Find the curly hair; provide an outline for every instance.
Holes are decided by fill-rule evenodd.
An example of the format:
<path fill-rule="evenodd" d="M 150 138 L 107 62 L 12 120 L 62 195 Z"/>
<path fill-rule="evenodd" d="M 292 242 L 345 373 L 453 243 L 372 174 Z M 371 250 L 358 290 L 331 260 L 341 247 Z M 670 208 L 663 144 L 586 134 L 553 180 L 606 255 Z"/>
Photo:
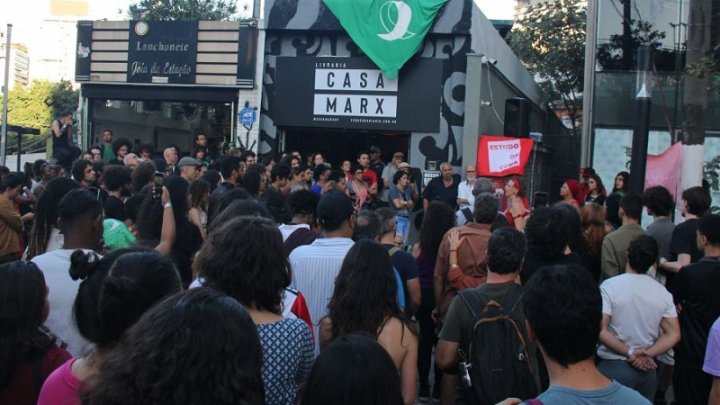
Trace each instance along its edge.
<path fill-rule="evenodd" d="M 256 216 L 242 216 L 235 218 L 212 230 L 196 257 L 193 265 L 196 273 L 205 279 L 205 285 L 225 293 L 234 298 L 247 307 L 254 307 L 280 314 L 283 290 L 291 283 L 291 272 L 287 257 L 283 253 L 283 243 L 281 233 L 270 220 Z"/>
<path fill-rule="evenodd" d="M 587 204 L 582 207 L 580 212 L 581 226 L 583 231 L 583 235 L 587 243 L 588 248 L 591 254 L 595 256 L 599 255 L 601 250 L 602 242 L 606 234 L 605 222 L 606 218 L 605 208 L 603 206 L 596 204 Z"/>
<path fill-rule="evenodd" d="M 0 266 L 0 276 L 3 281 L 0 285 L 0 338 L 0 389 L 7 387 L 18 364 L 30 362 L 42 357 L 46 351 L 54 342 L 53 338 L 42 332 L 40 328 L 44 320 L 44 306 L 47 290 L 44 275 L 33 262 L 14 261 Z"/>
<path fill-rule="evenodd" d="M 51 231 L 56 225 L 58 217 L 58 203 L 69 191 L 81 188 L 80 184 L 73 180 L 64 177 L 60 177 L 51 180 L 47 185 L 44 192 L 39 197 L 35 207 L 35 215 L 29 238 L 26 260 L 29 260 L 46 252 L 47 246 L 50 236 Z"/>
<path fill-rule="evenodd" d="M 101 349 L 113 347 L 126 330 L 136 322 L 144 312 L 157 302 L 181 290 L 180 276 L 176 267 L 172 260 L 162 256 L 156 252 L 135 248 L 116 250 L 100 259 L 93 253 L 87 253 L 77 249 L 71 256 L 70 276 L 73 280 L 82 279 L 74 304 L 73 311 L 78 330 L 83 337 L 95 344 Z"/>
<path fill-rule="evenodd" d="M 152 183 L 153 183 L 156 170 L 155 162 L 149 161 L 142 162 L 133 170 L 131 178 L 132 190 L 134 194 L 138 194 L 144 187 Z"/>
<path fill-rule="evenodd" d="M 398 306 L 397 297 L 397 286 L 390 257 L 384 247 L 378 243 L 366 238 L 355 243 L 347 253 L 335 282 L 335 286 L 333 294 L 328 305 L 328 315 L 332 322 L 332 335 L 335 337 L 354 332 L 365 332 L 376 337 L 385 323 L 391 318 L 397 318 L 404 322 L 404 315 Z"/>
<path fill-rule="evenodd" d="M 132 183 L 132 170 L 130 167 L 115 165 L 109 165 L 104 168 L 102 175 L 102 182 L 108 191 L 115 191 L 121 189 L 124 185 L 128 185 Z"/>
<path fill-rule="evenodd" d="M 456 220 L 455 213 L 449 205 L 436 201 L 430 203 L 427 210 L 425 210 L 424 217 L 420 231 L 419 240 L 419 245 L 422 252 L 429 257 L 433 258 L 436 257 L 438 249 L 446 232 L 450 229 L 456 226 Z"/>
<path fill-rule="evenodd" d="M 94 405 L 136 404 L 197 405 L 205 404 L 228 405 L 260 405 L 264 403 L 264 391 L 261 373 L 263 354 L 256 328 L 247 311 L 235 300 L 209 288 L 200 287 L 179 293 L 165 300 L 144 314 L 112 352 L 100 369 L 97 376 L 87 390 L 81 393 L 83 404 Z"/>

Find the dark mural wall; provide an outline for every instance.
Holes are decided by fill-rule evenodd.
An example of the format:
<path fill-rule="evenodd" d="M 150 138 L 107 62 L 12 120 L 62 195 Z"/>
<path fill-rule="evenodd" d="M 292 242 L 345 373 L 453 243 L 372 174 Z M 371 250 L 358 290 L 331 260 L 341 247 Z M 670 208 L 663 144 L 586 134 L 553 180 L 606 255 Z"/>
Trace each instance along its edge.
<path fill-rule="evenodd" d="M 434 58 L 442 61 L 442 100 L 438 115 L 440 126 L 438 133 L 411 133 L 410 164 L 425 168 L 426 162 L 448 160 L 455 166 L 461 165 L 464 115 L 466 54 L 472 52 L 469 38 L 472 4 L 471 0 L 450 0 L 439 12 L 430 34 L 426 37 L 422 48 L 414 58 Z M 280 56 L 305 57 L 360 57 L 364 54 L 343 31 L 336 19 L 319 0 L 271 0 L 266 3 L 267 23 L 263 85 L 263 100 L 261 109 L 259 153 L 275 152 L 278 132 L 271 113 L 274 101 L 276 58 Z"/>

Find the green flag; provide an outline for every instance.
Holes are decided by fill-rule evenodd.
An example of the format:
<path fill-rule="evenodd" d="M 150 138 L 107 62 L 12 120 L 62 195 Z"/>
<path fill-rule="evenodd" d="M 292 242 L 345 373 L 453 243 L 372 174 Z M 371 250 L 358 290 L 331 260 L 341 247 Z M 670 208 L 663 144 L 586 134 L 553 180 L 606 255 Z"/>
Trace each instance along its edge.
<path fill-rule="evenodd" d="M 337 18 L 352 39 L 379 68 L 390 78 L 396 77 L 400 68 L 404 65 L 421 46 L 424 38 L 431 26 L 438 11 L 448 0 L 323 0 L 326 5 Z"/>

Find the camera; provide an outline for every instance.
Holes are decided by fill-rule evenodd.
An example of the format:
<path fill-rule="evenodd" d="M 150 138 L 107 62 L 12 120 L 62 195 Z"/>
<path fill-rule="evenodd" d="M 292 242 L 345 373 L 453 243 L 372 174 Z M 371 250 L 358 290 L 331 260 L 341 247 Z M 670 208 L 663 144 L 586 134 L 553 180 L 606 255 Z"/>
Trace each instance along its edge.
<path fill-rule="evenodd" d="M 472 366 L 472 365 L 464 361 L 458 363 L 459 379 L 460 385 L 462 389 L 467 389 L 472 386 L 472 382 L 469 374 L 469 370 Z"/>

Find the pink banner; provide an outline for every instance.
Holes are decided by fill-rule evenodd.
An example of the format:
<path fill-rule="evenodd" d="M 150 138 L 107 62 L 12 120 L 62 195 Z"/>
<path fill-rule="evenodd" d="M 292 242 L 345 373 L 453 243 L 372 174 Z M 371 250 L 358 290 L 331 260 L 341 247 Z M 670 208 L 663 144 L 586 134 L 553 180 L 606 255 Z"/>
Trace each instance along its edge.
<path fill-rule="evenodd" d="M 648 155 L 645 182 L 645 188 L 656 186 L 662 186 L 669 190 L 673 197 L 677 197 L 677 189 L 680 179 L 682 148 L 681 142 L 677 142 L 671 146 L 659 155 Z"/>

